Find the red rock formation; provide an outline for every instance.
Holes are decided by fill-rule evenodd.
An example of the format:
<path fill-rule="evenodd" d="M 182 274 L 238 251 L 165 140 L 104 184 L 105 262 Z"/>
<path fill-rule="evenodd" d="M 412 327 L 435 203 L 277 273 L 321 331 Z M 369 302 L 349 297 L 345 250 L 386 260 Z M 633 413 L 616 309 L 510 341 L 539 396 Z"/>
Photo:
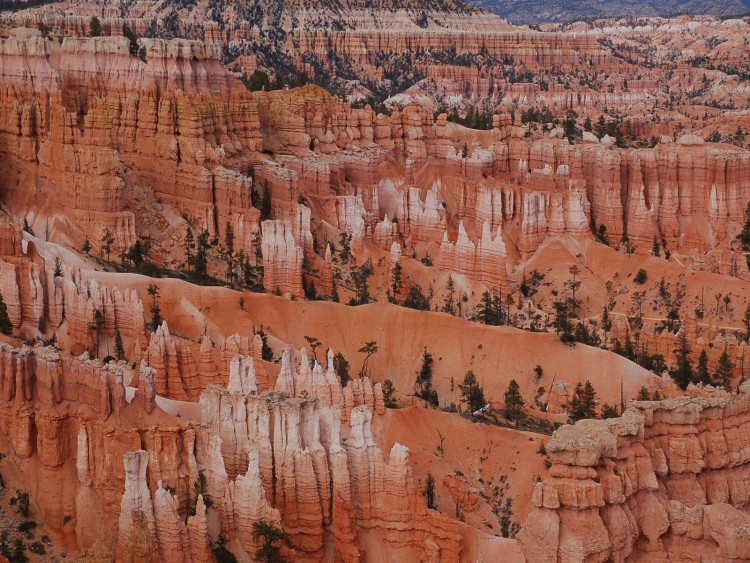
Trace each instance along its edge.
<path fill-rule="evenodd" d="M 703 557 L 723 559 L 746 558 L 748 551 L 742 530 L 749 520 L 741 510 L 747 501 L 744 488 L 739 485 L 746 471 L 743 440 L 746 415 L 750 406 L 745 392 L 737 396 L 684 397 L 657 402 L 636 402 L 621 418 L 604 421 L 588 420 L 559 429 L 547 445 L 552 465 L 550 477 L 536 486 L 533 499 L 534 508 L 518 537 L 528 560 L 546 560 L 551 558 L 600 560 L 633 557 L 684 559 L 699 554 Z"/>
<path fill-rule="evenodd" d="M 304 296 L 302 285 L 302 266 L 304 258 L 304 251 L 296 243 L 292 233 L 292 224 L 287 221 L 263 221 L 262 226 L 262 249 L 264 272 L 263 284 L 267 291 L 300 297 Z"/>

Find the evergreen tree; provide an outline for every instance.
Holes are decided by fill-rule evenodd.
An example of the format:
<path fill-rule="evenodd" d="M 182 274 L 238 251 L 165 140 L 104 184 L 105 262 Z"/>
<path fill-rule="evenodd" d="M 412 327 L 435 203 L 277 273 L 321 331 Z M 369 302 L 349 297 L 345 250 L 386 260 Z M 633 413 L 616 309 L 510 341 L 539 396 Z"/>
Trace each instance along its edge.
<path fill-rule="evenodd" d="M 100 20 L 96 16 L 92 16 L 89 23 L 89 37 L 98 37 L 102 35 L 102 26 Z"/>
<path fill-rule="evenodd" d="M 570 319 L 569 303 L 566 301 L 555 301 L 553 305 L 555 312 L 554 327 L 560 338 L 564 342 L 573 342 L 575 339 L 572 330 Z"/>
<path fill-rule="evenodd" d="M 341 352 L 339 352 L 334 355 L 334 370 L 339 378 L 341 383 L 342 387 L 346 387 L 351 378 L 349 371 L 350 367 L 349 363 Z"/>
<path fill-rule="evenodd" d="M 423 495 L 425 499 L 428 509 L 436 510 L 437 506 L 436 503 L 435 480 L 432 474 L 428 471 L 423 491 Z"/>
<path fill-rule="evenodd" d="M 113 245 L 115 241 L 114 237 L 108 228 L 105 228 L 105 231 L 103 235 L 101 240 L 101 244 L 100 257 L 102 256 L 102 252 L 106 253 L 107 257 L 107 262 L 111 261 L 110 260 L 110 256 Z"/>
<path fill-rule="evenodd" d="M 577 296 L 577 292 L 582 283 L 576 276 L 581 272 L 576 263 L 569 267 L 569 272 L 571 275 L 571 279 L 565 282 L 564 286 L 567 288 L 570 293 L 570 297 L 566 300 L 568 305 L 568 311 L 570 316 L 576 316 L 581 305 L 581 300 Z"/>
<path fill-rule="evenodd" d="M 743 250 L 750 250 L 750 201 L 748 204 L 745 214 L 745 222 L 742 230 L 737 237 L 737 239 L 741 244 Z"/>
<path fill-rule="evenodd" d="M 750 305 L 748 305 L 745 310 L 743 318 L 743 324 L 745 328 L 744 340 L 747 342 L 750 341 Z"/>
<path fill-rule="evenodd" d="M 696 378 L 698 382 L 705 384 L 713 384 L 713 381 L 710 375 L 708 364 L 708 357 L 707 353 L 705 349 L 703 349 L 700 354 L 696 371 Z"/>
<path fill-rule="evenodd" d="M 454 282 L 451 275 L 449 277 L 447 287 L 448 294 L 445 300 L 445 302 L 442 308 L 442 311 L 449 314 L 454 315 L 456 314 L 455 305 L 455 287 Z"/>
<path fill-rule="evenodd" d="M 393 303 L 398 303 L 398 298 L 403 288 L 402 273 L 402 267 L 400 261 L 393 266 L 391 273 L 391 279 L 389 301 Z"/>
<path fill-rule="evenodd" d="M 719 358 L 716 373 L 715 371 L 714 381 L 719 385 L 723 386 L 726 390 L 730 390 L 731 386 L 731 379 L 733 375 L 734 365 L 732 362 L 725 346 L 725 348 Z"/>
<path fill-rule="evenodd" d="M 497 311 L 497 301 L 493 299 L 492 295 L 490 294 L 489 290 L 485 290 L 482 295 L 482 296 L 477 313 L 477 320 L 486 325 L 494 326 L 498 326 Z"/>
<path fill-rule="evenodd" d="M 684 390 L 690 382 L 694 380 L 694 372 L 692 363 L 690 358 L 691 351 L 684 328 L 681 330 L 677 348 L 674 351 L 677 363 L 675 368 L 669 371 L 670 375 L 675 381 L 680 388 Z"/>
<path fill-rule="evenodd" d="M 290 547 L 292 541 L 286 533 L 272 522 L 264 519 L 253 522 L 252 533 L 254 540 L 260 544 L 260 546 L 255 553 L 257 560 L 267 563 L 280 563 L 284 561 L 281 556 L 281 549 L 278 542 L 283 543 Z"/>
<path fill-rule="evenodd" d="M 82 250 L 87 256 L 92 248 L 92 246 L 88 238 L 87 236 L 82 247 Z"/>
<path fill-rule="evenodd" d="M 53 277 L 61 277 L 64 275 L 63 266 L 60 258 L 55 258 L 54 266 Z"/>
<path fill-rule="evenodd" d="M 398 404 L 395 399 L 395 387 L 391 379 L 386 379 L 383 384 L 382 389 L 384 404 L 386 408 L 397 408 Z"/>
<path fill-rule="evenodd" d="M 195 273 L 198 277 L 203 278 L 207 277 L 209 238 L 209 231 L 205 229 L 198 235 L 196 249 L 196 253 L 194 259 Z"/>
<path fill-rule="evenodd" d="M 584 384 L 578 383 L 575 388 L 574 393 L 569 409 L 569 414 L 574 422 L 583 419 L 591 419 L 596 418 L 596 393 L 591 383 L 588 379 Z"/>
<path fill-rule="evenodd" d="M 363 362 L 360 374 L 360 377 L 364 377 L 368 375 L 367 365 L 370 357 L 378 351 L 378 344 L 374 341 L 369 341 L 364 343 L 362 347 L 357 351 L 365 354 L 365 358 Z"/>
<path fill-rule="evenodd" d="M 606 403 L 602 406 L 601 413 L 601 418 L 604 419 L 615 418 L 619 416 L 619 414 L 616 407 Z"/>
<path fill-rule="evenodd" d="M 430 299 L 424 295 L 421 286 L 415 284 L 410 286 L 409 291 L 403 305 L 408 308 L 423 311 L 429 311 L 431 306 Z"/>
<path fill-rule="evenodd" d="M 227 265 L 227 281 L 231 283 L 234 279 L 234 249 L 235 251 L 234 243 L 235 239 L 233 229 L 231 224 L 228 220 L 225 227 L 225 253 Z"/>
<path fill-rule="evenodd" d="M 266 220 L 270 219 L 272 210 L 272 202 L 268 184 L 265 180 L 262 194 L 261 205 L 260 212 L 261 210 L 261 220 Z"/>
<path fill-rule="evenodd" d="M 2 295 L 0 292 L 0 333 L 5 335 L 9 335 L 12 333 L 13 327 L 9 317 L 6 303 L 5 303 Z"/>
<path fill-rule="evenodd" d="M 184 244 L 185 248 L 186 266 L 189 273 L 194 261 L 195 243 L 195 238 L 191 226 L 188 224 L 185 235 Z"/>
<path fill-rule="evenodd" d="M 123 342 L 123 340 L 119 329 L 115 331 L 115 356 L 117 360 L 125 360 L 125 352 Z"/>
<path fill-rule="evenodd" d="M 520 392 L 520 387 L 516 380 L 512 379 L 509 383 L 504 396 L 505 408 L 505 416 L 510 420 L 514 420 L 517 429 L 522 413 L 522 409 L 525 403 Z"/>
<path fill-rule="evenodd" d="M 661 254 L 659 241 L 657 236 L 656 235 L 653 237 L 653 241 L 652 250 L 655 257 L 659 257 Z"/>
<path fill-rule="evenodd" d="M 639 390 L 637 396 L 636 395 L 636 400 L 641 401 L 647 401 L 651 400 L 649 392 L 647 387 L 646 386 L 642 386 Z"/>
<path fill-rule="evenodd" d="M 461 402 L 467 405 L 469 412 L 473 413 L 484 407 L 486 403 L 483 390 L 478 381 L 474 372 L 470 370 L 466 374 L 462 383 L 458 386 L 462 397 Z"/>
<path fill-rule="evenodd" d="M 435 406 L 439 406 L 438 396 L 436 391 L 432 389 L 433 361 L 433 356 L 425 346 L 422 355 L 422 363 L 419 371 L 417 375 L 416 387 L 418 388 L 417 395 L 425 401 Z"/>

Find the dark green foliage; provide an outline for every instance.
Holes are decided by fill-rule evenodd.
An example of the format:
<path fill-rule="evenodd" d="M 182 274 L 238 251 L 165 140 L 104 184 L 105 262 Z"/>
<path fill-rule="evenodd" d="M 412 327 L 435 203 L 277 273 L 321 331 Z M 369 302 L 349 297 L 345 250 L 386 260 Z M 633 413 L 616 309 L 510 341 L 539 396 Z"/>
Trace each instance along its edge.
<path fill-rule="evenodd" d="M 749 202 L 745 212 L 745 222 L 741 231 L 737 238 L 741 245 L 743 250 L 750 250 L 750 202 Z"/>
<path fill-rule="evenodd" d="M 263 519 L 253 523 L 253 538 L 262 544 L 256 552 L 256 556 L 258 560 L 268 563 L 278 563 L 284 561 L 281 556 L 280 542 L 291 546 L 291 541 L 288 535 L 273 523 Z"/>
<path fill-rule="evenodd" d="M 471 129 L 482 130 L 490 130 L 493 126 L 493 114 L 490 112 L 483 112 L 474 106 L 470 106 L 463 118 L 455 108 L 448 113 L 447 117 L 448 121 L 459 124 Z M 468 145 L 465 152 L 464 159 L 468 154 Z"/>
<path fill-rule="evenodd" d="M 0 292 L 0 333 L 5 335 L 9 335 L 12 333 L 13 327 L 9 317 L 6 303 L 5 303 L 2 295 Z"/>
<path fill-rule="evenodd" d="M 424 311 L 430 311 L 431 303 L 429 297 L 425 296 L 421 288 L 418 284 L 410 285 L 409 291 L 403 305 L 408 308 Z"/>
<path fill-rule="evenodd" d="M 374 341 L 368 341 L 363 344 L 363 346 L 357 351 L 365 354 L 365 360 L 364 358 L 360 374 L 360 377 L 364 377 L 369 375 L 367 368 L 368 362 L 370 357 L 378 351 L 378 344 Z"/>
<path fill-rule="evenodd" d="M 648 279 L 647 272 L 643 269 L 639 269 L 639 270 L 634 278 L 634 282 L 640 285 L 644 284 L 647 280 Z"/>
<path fill-rule="evenodd" d="M 402 267 L 400 262 L 397 262 L 393 267 L 391 271 L 391 281 L 389 295 L 389 300 L 393 303 L 397 303 L 398 297 L 403 289 L 402 272 Z"/>
<path fill-rule="evenodd" d="M 117 360 L 125 360 L 125 352 L 122 337 L 120 331 L 116 329 L 115 334 L 115 356 Z"/>
<path fill-rule="evenodd" d="M 678 342 L 678 346 L 674 351 L 676 358 L 676 366 L 668 372 L 680 388 L 684 390 L 690 382 L 694 381 L 694 372 L 692 363 L 690 359 L 691 350 L 684 330 L 681 330 Z"/>
<path fill-rule="evenodd" d="M 417 378 L 415 386 L 417 390 L 416 395 L 425 401 L 435 406 L 439 406 L 439 401 L 437 391 L 432 389 L 433 363 L 434 361 L 433 356 L 425 347 L 422 354 L 422 362 Z"/>
<path fill-rule="evenodd" d="M 395 387 L 391 379 L 386 379 L 383 384 L 382 389 L 384 404 L 386 408 L 398 408 L 398 404 L 395 399 Z"/>
<path fill-rule="evenodd" d="M 211 507 L 213 503 L 208 494 L 208 485 L 206 477 L 202 469 L 198 474 L 198 478 L 194 481 L 193 488 L 194 496 L 191 505 L 190 514 L 195 515 L 199 496 L 203 496 L 203 501 L 206 508 Z"/>
<path fill-rule="evenodd" d="M 64 274 L 63 266 L 61 261 L 59 258 L 55 258 L 53 274 L 54 277 L 62 277 Z"/>
<path fill-rule="evenodd" d="M 731 385 L 730 384 L 733 374 L 734 366 L 733 362 L 732 362 L 725 346 L 725 348 L 719 358 L 716 371 L 714 375 L 714 380 L 717 385 L 723 386 L 726 390 L 730 390 Z"/>
<path fill-rule="evenodd" d="M 100 242 L 101 243 L 100 250 L 100 257 L 102 256 L 102 252 L 106 253 L 108 263 L 110 260 L 110 255 L 112 250 L 112 246 L 115 241 L 114 237 L 109 229 L 105 227 L 105 230 Z"/>
<path fill-rule="evenodd" d="M 703 349 L 699 356 L 698 364 L 696 370 L 696 377 L 697 381 L 706 384 L 714 384 L 710 374 L 708 364 L 708 357 L 707 353 L 705 349 Z"/>
<path fill-rule="evenodd" d="M 449 276 L 447 287 L 448 296 L 447 294 L 442 310 L 442 311 L 449 314 L 454 315 L 456 314 L 455 303 L 455 285 L 452 276 Z"/>
<path fill-rule="evenodd" d="M 138 43 L 138 39 L 135 33 L 125 24 L 123 24 L 122 31 L 124 37 L 128 39 L 129 43 L 129 52 L 131 56 L 139 58 L 144 62 L 146 61 L 146 52 L 145 47 L 141 48 Z"/>
<path fill-rule="evenodd" d="M 89 23 L 89 37 L 97 37 L 102 35 L 102 26 L 100 20 L 96 16 L 92 16 Z"/>
<path fill-rule="evenodd" d="M 618 418 L 619 414 L 616 407 L 612 406 L 605 402 L 601 409 L 601 419 Z"/>
<path fill-rule="evenodd" d="M 424 487 L 422 493 L 428 508 L 434 510 L 437 508 L 436 500 L 435 481 L 434 477 L 429 470 L 426 478 Z"/>
<path fill-rule="evenodd" d="M 516 380 L 512 379 L 510 382 L 504 395 L 505 409 L 505 416 L 510 420 L 514 420 L 517 426 L 522 414 L 522 410 L 525 403 L 520 392 L 520 387 Z"/>
<path fill-rule="evenodd" d="M 501 297 L 499 294 L 490 294 L 489 290 L 485 290 L 482 295 L 482 298 L 480 302 L 475 316 L 478 321 L 486 325 L 497 326 L 504 324 L 504 315 Z"/>
<path fill-rule="evenodd" d="M 261 356 L 264 361 L 272 362 L 274 358 L 274 354 L 272 348 L 268 344 L 267 337 L 266 333 L 262 330 L 258 330 L 257 333 L 261 338 L 262 343 Z"/>
<path fill-rule="evenodd" d="M 81 250 L 86 254 L 90 254 L 89 253 L 92 248 L 92 246 L 87 236 L 86 238 L 83 245 Z"/>
<path fill-rule="evenodd" d="M 313 280 L 308 280 L 303 277 L 303 289 L 306 299 L 313 301 L 318 299 L 317 289 Z"/>
<path fill-rule="evenodd" d="M 339 258 L 342 264 L 348 264 L 352 257 L 351 251 L 351 247 L 352 235 L 345 233 L 340 233 L 339 238 L 339 243 L 341 247 L 339 254 Z"/>
<path fill-rule="evenodd" d="M 350 367 L 349 363 L 341 352 L 339 352 L 334 355 L 334 369 L 341 382 L 342 387 L 345 387 L 351 378 L 349 371 Z"/>
<path fill-rule="evenodd" d="M 588 379 L 584 384 L 578 383 L 575 388 L 573 397 L 569 406 L 569 414 L 574 422 L 583 419 L 589 419 L 596 418 L 596 393 L 591 383 Z"/>
<path fill-rule="evenodd" d="M 268 186 L 268 182 L 266 180 L 264 183 L 261 200 L 261 205 L 260 209 L 261 213 L 261 220 L 267 220 L 271 218 L 272 208 L 272 200 L 270 191 Z"/>
<path fill-rule="evenodd" d="M 374 270 L 373 269 L 372 261 L 368 260 L 367 262 L 351 273 L 351 276 L 355 286 L 355 297 L 350 300 L 349 304 L 354 306 L 368 304 L 371 300 L 371 295 L 369 291 L 369 279 L 373 274 Z"/>
<path fill-rule="evenodd" d="M 211 550 L 217 562 L 218 563 L 237 563 L 237 559 L 235 555 L 229 551 L 226 545 L 226 540 L 222 533 L 220 534 L 216 542 L 211 544 Z"/>
<path fill-rule="evenodd" d="M 486 403 L 483 390 L 478 381 L 474 372 L 470 370 L 466 374 L 462 383 L 458 385 L 462 397 L 461 402 L 466 404 L 469 412 L 473 413 L 484 407 Z"/>

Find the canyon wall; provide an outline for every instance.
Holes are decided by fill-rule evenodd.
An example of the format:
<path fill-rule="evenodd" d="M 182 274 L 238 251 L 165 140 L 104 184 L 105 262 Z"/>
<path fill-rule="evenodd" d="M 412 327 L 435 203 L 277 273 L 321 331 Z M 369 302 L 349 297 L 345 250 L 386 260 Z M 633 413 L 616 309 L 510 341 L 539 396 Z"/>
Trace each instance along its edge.
<path fill-rule="evenodd" d="M 749 516 L 745 513 L 750 497 L 746 483 L 750 459 L 747 446 L 750 415 L 750 388 L 745 384 L 738 395 L 703 393 L 656 402 L 633 402 L 621 418 L 605 420 L 584 420 L 557 430 L 546 446 L 551 461 L 550 476 L 536 485 L 532 499 L 534 506 L 518 537 L 527 559 L 531 561 L 622 561 L 628 558 L 684 560 L 744 560 L 750 556 Z"/>

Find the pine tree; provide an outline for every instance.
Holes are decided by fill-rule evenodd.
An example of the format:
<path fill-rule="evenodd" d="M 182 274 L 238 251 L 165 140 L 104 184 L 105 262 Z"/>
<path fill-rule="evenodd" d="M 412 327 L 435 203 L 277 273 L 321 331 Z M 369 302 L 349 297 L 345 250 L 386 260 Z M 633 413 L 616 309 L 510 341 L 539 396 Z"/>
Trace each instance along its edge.
<path fill-rule="evenodd" d="M 98 37 L 102 35 L 102 26 L 100 20 L 96 16 L 92 16 L 89 23 L 89 37 Z"/>
<path fill-rule="evenodd" d="M 12 333 L 13 327 L 9 317 L 6 303 L 5 303 L 2 295 L 0 292 L 0 333 L 5 335 L 9 335 Z"/>
<path fill-rule="evenodd" d="M 61 261 L 60 258 L 55 258 L 54 266 L 53 277 L 62 277 L 64 274 L 63 266 Z"/>
<path fill-rule="evenodd" d="M 196 252 L 194 259 L 195 273 L 198 277 L 205 278 L 207 275 L 208 259 L 209 237 L 209 232 L 205 229 L 198 235 L 197 241 Z"/>
<path fill-rule="evenodd" d="M 349 371 L 350 367 L 349 363 L 341 352 L 339 352 L 334 355 L 334 370 L 339 378 L 342 387 L 346 387 L 351 378 Z"/>
<path fill-rule="evenodd" d="M 256 560 L 267 563 L 280 563 L 284 561 L 281 554 L 281 549 L 278 543 L 283 542 L 286 546 L 291 546 L 291 539 L 284 531 L 271 521 L 262 519 L 254 522 L 253 521 L 252 530 L 253 539 L 260 545 L 255 554 Z"/>
<path fill-rule="evenodd" d="M 578 383 L 575 388 L 574 393 L 569 409 L 569 414 L 574 422 L 583 419 L 591 419 L 596 418 L 596 393 L 591 383 L 588 379 L 584 384 Z"/>
<path fill-rule="evenodd" d="M 636 400 L 641 401 L 647 401 L 651 400 L 648 388 L 646 386 L 642 386 L 639 390 L 637 396 L 636 395 Z"/>
<path fill-rule="evenodd" d="M 391 379 L 386 379 L 383 384 L 382 389 L 384 404 L 386 408 L 397 408 L 398 404 L 395 399 L 395 387 Z"/>
<path fill-rule="evenodd" d="M 675 368 L 669 371 L 670 375 L 681 389 L 686 389 L 687 385 L 693 380 L 694 376 L 692 363 L 690 359 L 691 350 L 686 336 L 685 329 L 681 330 L 677 348 L 674 351 L 677 363 Z"/>
<path fill-rule="evenodd" d="M 606 403 L 602 406 L 601 413 L 601 418 L 604 419 L 615 418 L 619 416 L 619 414 L 616 407 Z"/>
<path fill-rule="evenodd" d="M 92 246 L 88 238 L 87 236 L 82 247 L 82 250 L 87 256 L 92 248 Z"/>
<path fill-rule="evenodd" d="M 227 265 L 227 280 L 230 284 L 234 279 L 234 241 L 235 239 L 231 223 L 228 220 L 225 227 L 225 249 Z"/>
<path fill-rule="evenodd" d="M 726 346 L 719 358 L 716 373 L 715 371 L 714 381 L 719 385 L 723 386 L 726 390 L 730 390 L 731 386 L 731 378 L 733 377 L 734 365 L 730 358 Z"/>
<path fill-rule="evenodd" d="M 750 341 L 750 305 L 748 305 L 745 310 L 743 318 L 743 322 L 745 329 L 744 339 L 746 342 Z"/>
<path fill-rule="evenodd" d="M 466 404 L 471 413 L 475 412 L 484 407 L 486 403 L 483 390 L 478 381 L 474 372 L 470 370 L 466 374 L 462 383 L 458 386 L 462 397 L 461 402 Z"/>
<path fill-rule="evenodd" d="M 398 297 L 403 289 L 402 272 L 402 267 L 400 262 L 397 262 L 393 267 L 391 273 L 391 279 L 389 301 L 393 303 L 397 303 Z"/>
<path fill-rule="evenodd" d="M 565 288 L 571 293 L 570 297 L 566 300 L 569 308 L 569 314 L 572 316 L 577 316 L 578 310 L 581 305 L 581 300 L 577 296 L 577 292 L 582 283 L 576 276 L 581 272 L 576 263 L 569 267 L 569 272 L 572 278 L 564 283 Z"/>
<path fill-rule="evenodd" d="M 454 282 L 451 275 L 449 277 L 447 287 L 448 294 L 445 300 L 445 302 L 442 308 L 442 311 L 449 314 L 454 315 L 456 314 L 455 307 L 455 287 Z"/>
<path fill-rule="evenodd" d="M 117 360 L 125 360 L 125 352 L 122 337 L 120 331 L 116 329 L 115 334 L 115 356 Z"/>
<path fill-rule="evenodd" d="M 188 224 L 185 235 L 184 244 L 185 248 L 186 266 L 189 273 L 194 260 L 195 242 L 195 238 L 191 226 Z"/>
<path fill-rule="evenodd" d="M 268 184 L 265 180 L 262 194 L 261 205 L 261 220 L 266 220 L 270 219 L 272 210 L 272 202 Z"/>
<path fill-rule="evenodd" d="M 423 495 L 425 499 L 428 509 L 435 510 L 437 506 L 436 503 L 435 480 L 432 474 L 428 471 L 423 491 Z"/>
<path fill-rule="evenodd" d="M 741 231 L 737 238 L 741 244 L 743 250 L 750 250 L 750 201 L 748 203 L 745 214 L 745 222 Z"/>
<path fill-rule="evenodd" d="M 107 262 L 110 262 L 110 257 L 112 246 L 115 242 L 114 237 L 109 229 L 105 227 L 105 231 L 103 235 L 101 240 L 101 244 L 100 257 L 102 256 L 102 252 L 106 253 L 107 257 Z"/>
<path fill-rule="evenodd" d="M 707 353 L 705 349 L 703 349 L 700 354 L 696 371 L 696 378 L 698 382 L 705 384 L 713 384 L 713 381 L 710 375 L 708 364 L 708 357 Z"/>
<path fill-rule="evenodd" d="M 520 392 L 520 387 L 516 380 L 512 379 L 509 384 L 504 396 L 505 406 L 505 416 L 510 420 L 515 420 L 515 425 L 517 429 L 522 413 L 522 409 L 525 403 Z"/>

